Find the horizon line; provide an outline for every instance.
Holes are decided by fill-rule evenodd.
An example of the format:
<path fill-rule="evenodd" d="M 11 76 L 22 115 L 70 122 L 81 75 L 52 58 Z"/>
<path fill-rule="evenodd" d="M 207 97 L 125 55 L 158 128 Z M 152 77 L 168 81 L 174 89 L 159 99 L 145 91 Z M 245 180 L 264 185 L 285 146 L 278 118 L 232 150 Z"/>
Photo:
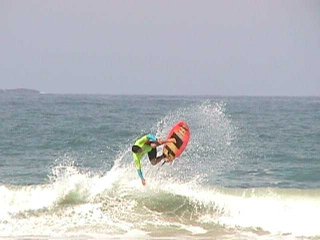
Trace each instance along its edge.
<path fill-rule="evenodd" d="M 269 94 L 271 95 L 265 94 L 258 95 L 250 94 L 209 94 L 205 93 L 185 94 L 181 93 L 173 94 L 153 94 L 147 93 L 149 94 L 139 93 L 107 93 L 89 92 L 83 93 L 85 92 L 47 92 L 36 89 L 28 88 L 13 88 L 1 89 L 0 87 L 0 92 L 11 92 L 11 93 L 16 91 L 16 93 L 29 92 L 32 94 L 53 95 L 95 95 L 118 96 L 157 96 L 162 97 L 160 96 L 169 97 L 320 97 L 320 95 L 289 95 L 285 94 L 281 95 L 277 94 Z"/>

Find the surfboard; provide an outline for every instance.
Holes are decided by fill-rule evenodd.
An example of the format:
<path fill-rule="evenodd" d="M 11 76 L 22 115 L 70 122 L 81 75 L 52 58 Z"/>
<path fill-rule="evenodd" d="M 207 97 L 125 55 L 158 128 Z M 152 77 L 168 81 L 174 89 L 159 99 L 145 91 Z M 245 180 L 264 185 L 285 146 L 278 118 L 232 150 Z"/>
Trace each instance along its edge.
<path fill-rule="evenodd" d="M 167 139 L 174 138 L 176 139 L 176 143 L 168 143 L 164 145 L 163 149 L 163 153 L 167 160 L 165 161 L 169 162 L 173 161 L 181 155 L 185 149 L 190 139 L 190 131 L 189 127 L 187 123 L 183 121 L 180 121 L 173 127 L 168 136 Z"/>

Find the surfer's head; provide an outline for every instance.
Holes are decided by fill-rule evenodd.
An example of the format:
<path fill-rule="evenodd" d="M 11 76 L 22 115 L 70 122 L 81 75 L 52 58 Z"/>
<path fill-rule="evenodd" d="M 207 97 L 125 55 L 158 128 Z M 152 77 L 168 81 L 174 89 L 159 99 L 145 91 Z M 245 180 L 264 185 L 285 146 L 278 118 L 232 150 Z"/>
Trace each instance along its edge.
<path fill-rule="evenodd" d="M 132 152 L 134 153 L 138 153 L 142 152 L 142 148 L 136 145 L 133 145 L 132 148 Z"/>

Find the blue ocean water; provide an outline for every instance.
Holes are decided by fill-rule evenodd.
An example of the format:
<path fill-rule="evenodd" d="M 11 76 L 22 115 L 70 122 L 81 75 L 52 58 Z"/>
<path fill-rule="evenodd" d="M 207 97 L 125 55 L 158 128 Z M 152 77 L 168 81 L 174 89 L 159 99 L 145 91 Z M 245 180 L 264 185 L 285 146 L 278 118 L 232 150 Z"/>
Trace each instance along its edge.
<path fill-rule="evenodd" d="M 267 239 L 320 238 L 320 224 L 318 220 L 320 207 L 320 97 L 224 97 L 202 96 L 131 96 L 28 94 L 0 93 L 0 237 L 65 238 L 80 236 L 99 239 L 120 238 L 172 238 Z M 145 133 L 153 133 L 165 139 L 172 125 L 181 120 L 187 121 L 191 129 L 191 140 L 185 153 L 173 165 L 153 166 L 145 159 L 143 168 L 147 183 L 146 187 L 142 186 L 133 164 L 130 149 L 135 139 Z"/>

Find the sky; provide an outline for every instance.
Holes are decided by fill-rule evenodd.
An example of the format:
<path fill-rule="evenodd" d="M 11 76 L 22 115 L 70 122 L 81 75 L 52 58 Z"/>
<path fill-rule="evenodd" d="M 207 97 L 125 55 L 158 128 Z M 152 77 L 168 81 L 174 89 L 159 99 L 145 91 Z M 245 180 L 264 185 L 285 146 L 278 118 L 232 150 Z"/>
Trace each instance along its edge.
<path fill-rule="evenodd" d="M 26 1 L 10 0 L 0 0 L 0 89 L 23 88 L 36 89 L 45 93 L 129 94 L 166 95 L 206 95 L 243 96 L 320 96 L 320 0 L 223 0 L 219 1 L 193 0 L 87 0 L 30 0 Z"/>

